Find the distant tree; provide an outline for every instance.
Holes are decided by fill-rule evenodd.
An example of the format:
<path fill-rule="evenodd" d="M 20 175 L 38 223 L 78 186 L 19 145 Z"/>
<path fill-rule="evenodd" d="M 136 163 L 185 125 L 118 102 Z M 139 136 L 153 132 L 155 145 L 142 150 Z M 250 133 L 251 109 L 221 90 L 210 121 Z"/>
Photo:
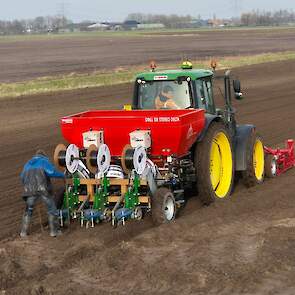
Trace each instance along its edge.
<path fill-rule="evenodd" d="M 20 21 L 16 20 L 14 20 L 9 26 L 10 28 L 9 29 L 10 33 L 15 34 L 23 34 L 25 31 L 25 29 Z"/>
<path fill-rule="evenodd" d="M 241 16 L 241 25 L 248 26 L 263 26 L 278 25 L 282 25 L 290 23 L 295 23 L 295 13 L 292 11 L 284 10 L 280 10 L 275 12 L 263 11 L 254 11 L 247 13 L 243 13 Z"/>
<path fill-rule="evenodd" d="M 33 29 L 36 31 L 43 31 L 47 29 L 47 21 L 45 17 L 39 16 L 40 17 L 36 17 L 32 22 Z"/>
<path fill-rule="evenodd" d="M 44 17 L 40 16 L 33 19 L 20 20 L 8 21 L 0 21 L 0 35 L 18 34 L 29 33 L 27 32 L 36 33 L 44 33 L 50 31 L 56 31 L 60 28 L 64 28 L 73 23 L 72 21 L 64 17 L 58 16 L 48 16 Z"/>
<path fill-rule="evenodd" d="M 126 19 L 127 20 L 132 20 L 136 21 L 140 23 L 143 23 L 147 21 L 147 19 L 146 19 L 148 15 L 147 15 L 140 13 L 132 13 L 128 15 Z"/>

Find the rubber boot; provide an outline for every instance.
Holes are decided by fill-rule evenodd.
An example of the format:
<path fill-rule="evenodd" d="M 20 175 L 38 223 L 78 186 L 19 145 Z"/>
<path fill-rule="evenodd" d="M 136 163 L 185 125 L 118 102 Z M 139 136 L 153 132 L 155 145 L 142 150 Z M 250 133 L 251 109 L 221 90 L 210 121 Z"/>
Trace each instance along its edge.
<path fill-rule="evenodd" d="M 30 223 L 31 219 L 32 218 L 28 215 L 24 215 L 22 221 L 22 229 L 21 227 L 20 237 L 23 238 L 27 237 Z"/>
<path fill-rule="evenodd" d="M 52 215 L 48 215 L 49 228 L 50 232 L 50 236 L 53 237 L 60 236 L 62 233 L 60 229 L 58 219 L 57 217 Z"/>

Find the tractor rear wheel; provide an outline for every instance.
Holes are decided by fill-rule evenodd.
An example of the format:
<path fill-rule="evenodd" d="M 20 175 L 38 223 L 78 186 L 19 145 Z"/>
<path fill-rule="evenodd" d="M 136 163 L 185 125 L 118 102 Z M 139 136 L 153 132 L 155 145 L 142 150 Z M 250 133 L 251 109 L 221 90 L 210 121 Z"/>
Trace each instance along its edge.
<path fill-rule="evenodd" d="M 264 157 L 264 147 L 263 142 L 261 137 L 254 132 L 253 132 L 249 138 L 248 143 L 246 149 L 246 163 L 247 167 L 246 170 L 242 172 L 242 176 L 245 186 L 250 187 L 254 186 L 255 184 L 259 184 L 263 182 L 264 178 L 264 162 L 265 164 Z"/>
<path fill-rule="evenodd" d="M 265 176 L 269 178 L 273 178 L 276 177 L 277 171 L 277 165 L 275 157 L 271 154 L 266 154 L 265 159 Z"/>
<path fill-rule="evenodd" d="M 223 123 L 213 122 L 209 128 L 203 140 L 197 144 L 195 152 L 195 157 L 194 161 L 197 175 L 197 187 L 199 196 L 203 204 L 208 205 L 218 199 L 225 198 L 231 194 L 234 176 L 234 165 L 231 140 L 228 132 Z"/>
<path fill-rule="evenodd" d="M 158 188 L 155 194 L 152 198 L 152 216 L 153 222 L 157 225 L 158 225 L 171 222 L 175 219 L 176 213 L 176 204 L 174 196 L 172 192 L 168 188 L 164 187 L 159 187 L 161 188 Z"/>

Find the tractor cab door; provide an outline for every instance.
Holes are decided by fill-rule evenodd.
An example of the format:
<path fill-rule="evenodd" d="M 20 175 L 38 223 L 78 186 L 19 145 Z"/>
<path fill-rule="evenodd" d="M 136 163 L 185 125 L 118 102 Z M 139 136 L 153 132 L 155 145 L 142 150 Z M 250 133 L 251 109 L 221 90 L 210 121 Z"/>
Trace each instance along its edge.
<path fill-rule="evenodd" d="M 204 109 L 207 113 L 214 114 L 216 113 L 216 110 L 213 98 L 213 90 L 212 81 L 211 77 L 205 77 L 207 78 L 196 79 L 195 84 L 196 100 L 197 108 Z"/>

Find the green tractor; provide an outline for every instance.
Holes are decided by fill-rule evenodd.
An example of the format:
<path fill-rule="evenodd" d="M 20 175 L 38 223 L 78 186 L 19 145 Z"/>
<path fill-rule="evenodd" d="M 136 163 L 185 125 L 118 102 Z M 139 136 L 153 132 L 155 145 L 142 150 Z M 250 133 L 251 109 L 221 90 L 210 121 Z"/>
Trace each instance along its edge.
<path fill-rule="evenodd" d="M 186 175 L 193 175 L 201 201 L 207 205 L 218 199 L 225 198 L 231 194 L 235 176 L 239 175 L 247 187 L 262 183 L 264 179 L 264 147 L 262 139 L 257 133 L 254 125 L 240 125 L 235 122 L 235 110 L 232 105 L 232 95 L 239 101 L 242 97 L 240 81 L 231 79 L 230 70 L 221 76 L 216 75 L 215 71 L 194 69 L 190 62 L 184 62 L 179 70 L 156 71 L 154 67 L 150 72 L 141 73 L 137 75 L 134 90 L 132 109 L 144 110 L 163 109 L 205 109 L 206 125 L 190 152 L 190 157 L 194 172 Z M 219 81 L 224 84 L 224 107 L 220 108 L 216 107 L 213 90 L 213 84 Z M 188 184 L 192 180 L 187 179 Z"/>

